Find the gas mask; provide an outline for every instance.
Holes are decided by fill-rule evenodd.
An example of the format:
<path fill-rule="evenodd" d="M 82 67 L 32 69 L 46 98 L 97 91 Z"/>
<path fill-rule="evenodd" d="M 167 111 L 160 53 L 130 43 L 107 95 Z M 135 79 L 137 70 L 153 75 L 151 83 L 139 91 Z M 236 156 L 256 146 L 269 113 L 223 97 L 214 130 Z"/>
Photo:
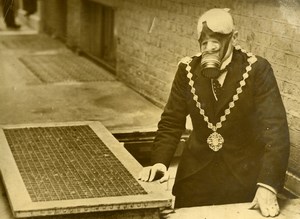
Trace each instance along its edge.
<path fill-rule="evenodd" d="M 199 40 L 200 44 L 200 49 L 202 53 L 201 64 L 201 70 L 200 70 L 202 75 L 207 78 L 216 78 L 220 76 L 221 72 L 220 68 L 223 60 L 228 50 L 229 44 L 231 40 L 232 34 L 232 33 L 228 34 L 224 34 L 216 33 L 213 32 L 205 25 L 204 24 L 203 31 Z"/>

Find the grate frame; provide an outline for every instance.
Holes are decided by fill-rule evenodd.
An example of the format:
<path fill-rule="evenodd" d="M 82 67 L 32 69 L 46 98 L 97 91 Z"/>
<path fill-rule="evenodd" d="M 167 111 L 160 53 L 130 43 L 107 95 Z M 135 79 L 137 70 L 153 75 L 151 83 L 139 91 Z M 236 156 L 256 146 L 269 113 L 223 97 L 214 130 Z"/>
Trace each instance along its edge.
<path fill-rule="evenodd" d="M 79 213 L 98 212 L 138 209 L 167 207 L 171 206 L 171 197 L 158 182 L 146 183 L 137 180 L 137 176 L 142 167 L 118 141 L 113 136 L 100 122 L 66 122 L 64 123 L 30 124 L 21 125 L 3 126 L 0 130 L 0 153 L 3 159 L 0 159 L 0 167 L 3 180 L 12 210 L 15 217 L 28 217 L 41 216 L 58 215 Z M 3 130 L 11 129 L 43 127 L 76 126 L 80 126 L 81 125 L 88 125 L 103 142 L 120 162 L 130 173 L 144 190 L 145 190 L 147 194 L 130 195 L 120 196 L 102 197 L 64 200 L 44 201 L 32 201 L 19 170 Z"/>

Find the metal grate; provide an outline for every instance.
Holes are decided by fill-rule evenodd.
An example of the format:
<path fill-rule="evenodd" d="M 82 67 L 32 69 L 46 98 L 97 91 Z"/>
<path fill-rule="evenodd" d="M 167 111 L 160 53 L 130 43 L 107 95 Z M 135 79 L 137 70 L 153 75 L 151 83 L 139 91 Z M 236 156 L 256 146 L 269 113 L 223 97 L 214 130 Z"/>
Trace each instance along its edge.
<path fill-rule="evenodd" d="M 4 129 L 5 135 L 27 190 L 33 202 L 90 198 L 119 196 L 148 194 L 139 184 L 115 156 L 88 125 L 77 125 L 75 126 L 45 127 Z"/>
<path fill-rule="evenodd" d="M 54 83 L 66 81 L 76 81 L 80 82 L 97 81 L 111 81 L 116 79 L 106 71 L 92 62 L 84 58 L 77 56 L 73 54 L 57 54 L 55 55 L 34 55 L 21 57 L 19 60 L 38 78 L 39 78 L 41 82 L 48 83 Z"/>

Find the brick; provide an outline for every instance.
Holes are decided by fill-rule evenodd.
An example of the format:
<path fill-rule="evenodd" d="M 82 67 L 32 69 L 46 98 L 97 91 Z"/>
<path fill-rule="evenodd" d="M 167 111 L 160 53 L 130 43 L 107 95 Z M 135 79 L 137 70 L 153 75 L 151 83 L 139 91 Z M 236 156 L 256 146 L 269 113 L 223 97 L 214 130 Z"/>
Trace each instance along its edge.
<path fill-rule="evenodd" d="M 300 142 L 300 131 L 299 129 L 297 130 L 291 128 L 290 131 L 290 139 L 291 143 L 290 152 L 289 166 L 289 170 L 295 173 L 296 174 L 300 175 L 299 163 L 300 157 L 300 148 L 298 142 Z M 296 116 L 299 117 L 300 115 Z M 298 127 L 300 125 L 299 123 Z M 292 117 L 291 119 L 293 119 Z"/>
<path fill-rule="evenodd" d="M 291 54 L 286 54 L 287 61 L 286 65 L 288 66 L 292 69 L 298 70 L 300 67 L 300 60 L 299 56 L 298 56 Z"/>
<path fill-rule="evenodd" d="M 283 102 L 285 107 L 286 107 L 287 112 L 294 111 L 296 111 L 300 109 L 300 100 L 298 98 L 287 95 L 288 94 L 281 93 Z M 299 124 L 297 127 L 297 123 L 296 125 L 292 127 L 295 129 L 297 129 L 298 126 L 299 128 Z M 292 119 L 291 122 L 293 121 Z"/>
<path fill-rule="evenodd" d="M 282 88 L 282 92 L 289 95 L 297 97 L 298 96 L 300 96 L 300 83 L 296 83 L 285 81 L 284 82 Z"/>
<path fill-rule="evenodd" d="M 290 147 L 290 155 L 289 159 L 288 170 L 299 176 L 300 174 L 299 164 L 300 156 L 300 150 L 299 145 L 292 143 Z M 300 139 L 298 137 L 298 143 Z M 295 133 L 298 135 L 299 135 L 299 133 Z"/>
<path fill-rule="evenodd" d="M 280 78 L 285 81 L 289 81 L 295 83 L 300 83 L 300 70 L 295 70 L 282 65 L 278 64 L 271 63 L 274 71 L 275 76 Z"/>
<path fill-rule="evenodd" d="M 246 41 L 246 39 L 248 32 L 247 31 L 249 30 L 243 27 L 239 29 L 238 32 L 238 40 L 241 41 Z"/>
<path fill-rule="evenodd" d="M 275 3 L 271 0 L 263 0 L 265 1 L 261 1 L 261 3 L 256 2 L 256 4 L 254 4 L 253 11 L 253 15 L 259 17 L 263 18 L 264 19 L 269 19 L 280 18 L 282 15 L 282 13 L 279 6 L 278 8 L 278 5 L 274 4 Z"/>
<path fill-rule="evenodd" d="M 272 36 L 270 34 L 263 32 L 256 32 L 256 36 L 255 41 L 256 43 L 262 45 L 260 46 L 269 47 L 271 46 Z M 282 48 L 281 46 L 280 48 Z"/>
<path fill-rule="evenodd" d="M 296 42 L 300 42 L 300 26 L 296 26 L 298 27 L 295 27 L 294 38 L 293 38 Z"/>
<path fill-rule="evenodd" d="M 278 18 L 283 21 L 292 25 L 293 24 L 299 26 L 300 24 L 299 18 L 300 10 L 300 6 L 299 1 L 279 1 L 280 4 L 280 8 L 281 16 L 279 17 Z"/>
<path fill-rule="evenodd" d="M 240 13 L 246 16 L 252 16 L 254 11 L 254 4 L 249 4 L 249 2 L 247 1 L 240 1 L 235 3 L 232 9 L 233 11 L 233 13 Z"/>
<path fill-rule="evenodd" d="M 272 62 L 277 64 L 286 66 L 288 61 L 288 57 L 287 56 L 284 52 L 284 51 L 272 49 L 273 48 L 266 48 L 265 57 L 268 61 Z"/>
<path fill-rule="evenodd" d="M 286 38 L 292 38 L 294 34 L 295 30 L 295 27 L 292 25 L 287 24 L 289 23 L 281 22 L 275 20 L 273 21 L 272 22 L 272 27 L 271 25 L 272 31 L 273 32 L 277 34 L 275 35 L 279 35 Z"/>
<path fill-rule="evenodd" d="M 264 32 L 270 34 L 272 34 L 273 33 L 272 28 L 272 20 L 263 18 L 255 17 L 256 18 L 251 18 L 251 23 L 250 23 L 246 26 L 256 31 Z M 253 25 L 254 24 L 256 25 Z"/>
<path fill-rule="evenodd" d="M 251 52 L 252 52 L 256 55 L 257 55 L 267 58 L 266 51 L 267 51 L 267 47 L 262 46 L 261 44 L 254 43 L 250 46 L 252 47 L 247 50 Z M 269 61 L 271 61 L 270 59 Z"/>
<path fill-rule="evenodd" d="M 296 115 L 290 114 L 288 111 L 287 116 L 290 130 L 292 130 L 296 132 L 299 132 L 300 130 L 300 117 Z"/>
<path fill-rule="evenodd" d="M 293 40 L 291 43 L 291 51 L 292 53 L 300 58 L 300 41 Z"/>
<path fill-rule="evenodd" d="M 284 37 L 281 37 L 277 35 L 273 35 L 271 38 L 271 40 L 270 47 L 274 49 L 283 50 L 285 51 L 283 52 L 291 52 L 292 50 L 292 43 L 293 45 L 292 39 Z"/>

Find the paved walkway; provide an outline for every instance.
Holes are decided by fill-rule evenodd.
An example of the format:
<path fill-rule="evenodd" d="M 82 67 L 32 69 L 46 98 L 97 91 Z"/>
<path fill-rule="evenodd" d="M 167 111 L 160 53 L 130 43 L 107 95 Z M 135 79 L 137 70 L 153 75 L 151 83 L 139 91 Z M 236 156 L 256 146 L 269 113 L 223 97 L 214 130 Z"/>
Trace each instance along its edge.
<path fill-rule="evenodd" d="M 0 31 L 0 124 L 9 124 L 55 122 L 73 121 L 96 120 L 102 122 L 111 132 L 118 132 L 123 130 L 127 132 L 144 131 L 144 130 L 155 131 L 161 113 L 161 109 L 157 107 L 121 82 L 117 80 L 114 76 L 86 58 L 78 56 L 66 48 L 64 44 L 48 36 L 39 34 L 29 30 L 25 29 L 20 31 Z"/>

